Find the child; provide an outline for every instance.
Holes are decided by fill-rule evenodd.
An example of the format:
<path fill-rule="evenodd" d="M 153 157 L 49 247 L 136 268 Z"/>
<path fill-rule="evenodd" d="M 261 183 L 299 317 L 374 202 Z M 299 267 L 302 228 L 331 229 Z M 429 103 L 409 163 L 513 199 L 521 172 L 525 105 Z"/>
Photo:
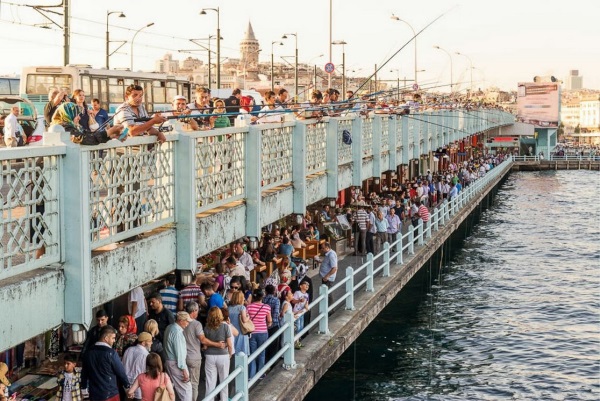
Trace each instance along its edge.
<path fill-rule="evenodd" d="M 304 313 L 308 311 L 309 297 L 308 291 L 309 287 L 309 283 L 307 281 L 303 281 L 300 285 L 299 290 L 295 292 L 293 298 L 290 302 L 293 306 L 293 311 L 295 319 L 296 331 L 299 332 L 304 329 Z M 302 345 L 299 341 L 294 345 L 297 349 L 302 347 Z"/>
<path fill-rule="evenodd" d="M 73 354 L 67 354 L 64 359 L 64 370 L 59 373 L 57 379 L 59 387 L 56 396 L 57 401 L 78 401 L 83 400 L 83 398 L 80 386 L 81 380 L 81 368 L 76 368 L 76 356 Z"/>

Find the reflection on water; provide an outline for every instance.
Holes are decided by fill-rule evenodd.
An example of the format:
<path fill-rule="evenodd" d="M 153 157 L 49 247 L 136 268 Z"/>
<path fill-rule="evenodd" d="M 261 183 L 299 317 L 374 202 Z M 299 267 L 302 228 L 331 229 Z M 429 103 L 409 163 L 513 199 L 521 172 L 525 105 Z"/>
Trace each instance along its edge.
<path fill-rule="evenodd" d="M 600 195 L 600 175 L 595 171 L 561 171 L 536 173 L 513 173 L 498 193 L 493 207 L 482 215 L 480 223 L 439 275 L 435 268 L 425 267 L 390 304 L 308 395 L 306 400 L 568 400 L 600 400 L 600 213 L 598 202 Z"/>

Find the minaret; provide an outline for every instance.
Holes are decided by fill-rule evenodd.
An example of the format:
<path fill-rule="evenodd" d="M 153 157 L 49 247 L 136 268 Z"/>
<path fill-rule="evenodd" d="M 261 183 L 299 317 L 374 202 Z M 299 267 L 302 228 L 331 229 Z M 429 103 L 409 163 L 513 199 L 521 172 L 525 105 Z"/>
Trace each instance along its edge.
<path fill-rule="evenodd" d="M 242 74 L 246 71 L 246 79 L 253 80 L 257 80 L 258 78 L 259 43 L 254 34 L 251 23 L 249 22 L 243 39 L 240 43 L 241 62 L 240 67 L 240 71 Z"/>

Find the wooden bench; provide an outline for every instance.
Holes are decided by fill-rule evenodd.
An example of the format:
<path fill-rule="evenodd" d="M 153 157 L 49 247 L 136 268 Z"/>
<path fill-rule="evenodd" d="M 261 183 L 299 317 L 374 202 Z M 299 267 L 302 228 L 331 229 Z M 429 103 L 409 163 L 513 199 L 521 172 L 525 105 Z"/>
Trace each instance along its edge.
<path fill-rule="evenodd" d="M 306 257 L 303 259 L 313 258 L 319 254 L 319 249 L 320 245 L 327 241 L 324 239 L 322 239 L 318 241 L 316 240 L 309 240 L 304 242 L 307 244 L 306 253 L 305 251 Z"/>

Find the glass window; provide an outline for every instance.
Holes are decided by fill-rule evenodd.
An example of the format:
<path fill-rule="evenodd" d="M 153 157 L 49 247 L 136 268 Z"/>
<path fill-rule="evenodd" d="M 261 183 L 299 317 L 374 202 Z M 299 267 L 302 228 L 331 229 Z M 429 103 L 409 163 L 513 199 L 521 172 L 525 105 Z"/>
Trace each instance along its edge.
<path fill-rule="evenodd" d="M 152 85 L 153 87 L 152 86 L 153 99 L 154 103 L 166 103 L 165 89 L 165 85 L 164 81 L 159 81 L 155 80 Z"/>
<path fill-rule="evenodd" d="M 118 103 L 123 102 L 124 96 L 123 88 L 122 85 L 109 84 L 109 102 L 112 103 Z"/>
<path fill-rule="evenodd" d="M 91 100 L 94 93 L 94 88 L 91 87 L 91 83 L 90 78 L 89 76 L 81 76 L 81 88 L 84 92 L 86 96 L 85 95 L 85 100 L 88 105 L 92 104 L 91 103 Z"/>
<path fill-rule="evenodd" d="M 73 91 L 72 84 L 72 78 L 70 75 L 62 74 L 29 74 L 26 79 L 26 93 L 29 94 L 48 95 L 50 88 L 56 87 L 60 89 L 67 89 L 69 93 Z"/>
<path fill-rule="evenodd" d="M 108 81 L 105 79 L 100 79 L 100 90 L 99 99 L 101 103 L 101 106 L 107 110 L 108 110 Z"/>
<path fill-rule="evenodd" d="M 10 83 L 8 79 L 6 78 L 0 78 L 0 94 L 11 94 L 10 85 Z"/>

